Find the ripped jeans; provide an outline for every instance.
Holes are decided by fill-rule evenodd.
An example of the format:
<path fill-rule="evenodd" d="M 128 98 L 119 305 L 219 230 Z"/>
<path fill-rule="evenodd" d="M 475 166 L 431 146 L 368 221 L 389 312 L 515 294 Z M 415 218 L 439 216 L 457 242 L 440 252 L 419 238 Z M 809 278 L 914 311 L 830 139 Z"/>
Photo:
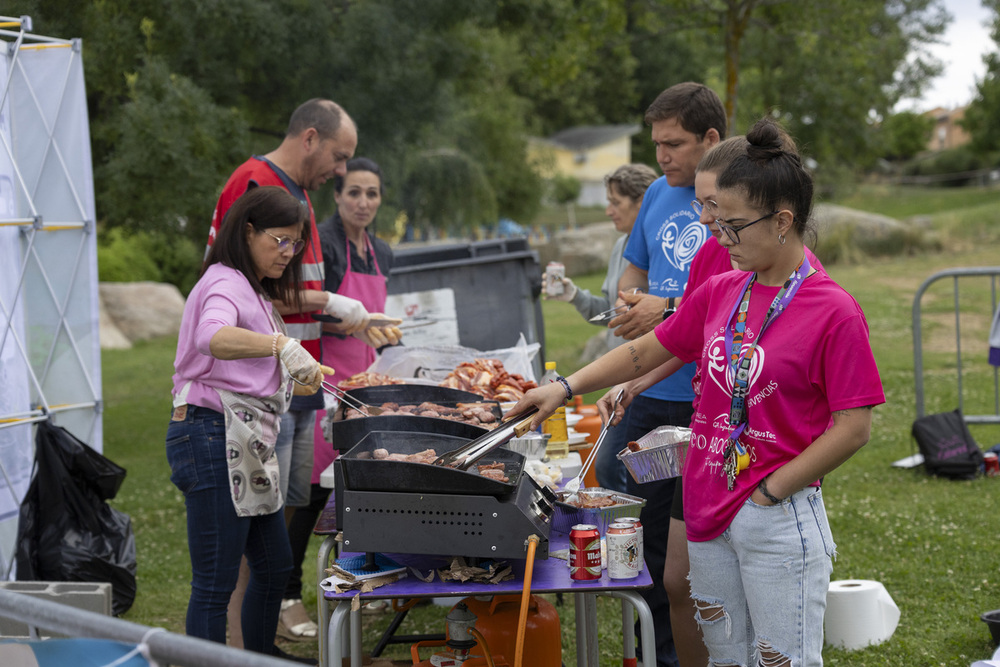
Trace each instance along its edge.
<path fill-rule="evenodd" d="M 822 665 L 823 622 L 835 548 L 820 489 L 808 486 L 775 506 L 760 506 L 748 499 L 723 534 L 707 542 L 688 542 L 692 596 L 697 608 L 697 620 L 709 650 L 710 665 L 813 667 Z"/>

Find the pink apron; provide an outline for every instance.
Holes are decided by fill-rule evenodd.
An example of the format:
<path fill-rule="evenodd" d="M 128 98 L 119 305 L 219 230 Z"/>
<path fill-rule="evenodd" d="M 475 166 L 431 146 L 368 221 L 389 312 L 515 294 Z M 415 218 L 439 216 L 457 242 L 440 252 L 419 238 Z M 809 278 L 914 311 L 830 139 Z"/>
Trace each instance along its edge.
<path fill-rule="evenodd" d="M 327 376 L 327 380 L 336 383 L 366 370 L 376 360 L 376 352 L 372 347 L 352 336 L 342 339 L 335 336 L 322 336 L 321 341 L 322 363 L 335 369 L 335 376 Z M 384 311 L 387 295 L 386 280 L 379 269 L 373 246 L 366 232 L 364 252 L 370 252 L 376 274 L 354 273 L 351 269 L 351 252 L 350 240 L 346 241 L 347 268 L 344 277 L 336 293 L 359 300 L 370 313 Z M 325 440 L 320 422 L 326 411 L 318 410 L 314 444 L 314 463 L 311 483 L 319 484 L 321 474 L 332 462 L 336 456 L 332 444 Z"/>

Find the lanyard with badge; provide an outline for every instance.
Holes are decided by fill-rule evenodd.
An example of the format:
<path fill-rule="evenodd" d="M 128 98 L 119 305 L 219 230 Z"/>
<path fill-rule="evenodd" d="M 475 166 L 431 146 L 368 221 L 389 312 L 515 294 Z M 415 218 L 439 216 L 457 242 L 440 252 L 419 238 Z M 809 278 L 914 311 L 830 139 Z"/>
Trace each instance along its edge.
<path fill-rule="evenodd" d="M 734 376 L 729 423 L 732 428 L 723 452 L 723 470 L 727 478 L 727 489 L 732 492 L 737 475 L 749 466 L 750 460 L 749 453 L 738 439 L 746 427 L 748 418 L 746 401 L 749 391 L 751 363 L 758 343 L 767 329 L 787 307 L 804 280 L 810 273 L 810 264 L 808 258 L 803 255 L 803 259 L 785 282 L 772 301 L 758 335 L 744 353 L 742 347 L 745 334 L 751 293 L 756 277 L 756 272 L 748 278 L 742 297 L 734 306 L 728 320 L 729 324 L 725 332 L 725 342 L 730 351 L 729 366 Z"/>

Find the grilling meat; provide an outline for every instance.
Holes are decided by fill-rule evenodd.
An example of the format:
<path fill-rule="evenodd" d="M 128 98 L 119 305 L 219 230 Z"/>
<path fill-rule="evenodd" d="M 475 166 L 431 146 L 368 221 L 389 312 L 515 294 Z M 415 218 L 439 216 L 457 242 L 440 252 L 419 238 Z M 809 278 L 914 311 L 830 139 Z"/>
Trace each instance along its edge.
<path fill-rule="evenodd" d="M 457 403 L 454 408 L 429 402 L 425 402 L 418 405 L 401 405 L 395 402 L 386 402 L 381 405 L 382 416 L 395 415 L 410 415 L 445 419 L 462 422 L 490 429 L 496 426 L 497 418 L 490 403 Z M 367 414 L 345 406 L 344 419 L 365 418 Z"/>
<path fill-rule="evenodd" d="M 527 390 L 537 387 L 537 383 L 524 379 L 521 375 L 508 373 L 500 360 L 478 358 L 471 361 L 460 364 L 438 385 L 478 393 L 486 398 L 503 402 L 519 400 Z"/>

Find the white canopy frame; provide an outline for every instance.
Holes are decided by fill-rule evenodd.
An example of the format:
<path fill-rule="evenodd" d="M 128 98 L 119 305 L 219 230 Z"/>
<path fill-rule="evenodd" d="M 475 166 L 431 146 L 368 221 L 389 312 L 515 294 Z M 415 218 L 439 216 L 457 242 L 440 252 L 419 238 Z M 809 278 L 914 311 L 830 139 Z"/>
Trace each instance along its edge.
<path fill-rule="evenodd" d="M 0 18 L 0 94 L 0 391 L 0 577 L 12 578 L 19 505 L 27 490 L 33 464 L 35 423 L 47 420 L 64 427 L 99 452 L 103 449 L 96 231 L 92 165 L 80 39 L 64 40 L 31 34 L 30 16 Z"/>

